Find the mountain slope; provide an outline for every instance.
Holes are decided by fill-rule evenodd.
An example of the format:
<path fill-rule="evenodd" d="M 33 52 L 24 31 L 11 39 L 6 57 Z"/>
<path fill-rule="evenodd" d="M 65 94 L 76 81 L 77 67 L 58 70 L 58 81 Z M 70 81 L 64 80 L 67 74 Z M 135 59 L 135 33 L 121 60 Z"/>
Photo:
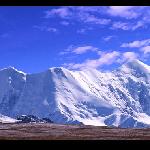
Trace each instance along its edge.
<path fill-rule="evenodd" d="M 81 123 L 85 124 L 102 126 L 106 125 L 110 126 L 131 127 L 145 127 L 150 126 L 150 67 L 138 60 L 134 60 L 126 63 L 112 72 L 100 72 L 97 70 L 91 69 L 79 71 L 70 71 L 61 67 L 48 69 L 44 72 L 36 74 L 26 74 L 11 67 L 6 69 L 0 70 L 0 113 L 14 118 L 19 115 L 34 115 L 43 118 L 45 117 L 57 123 L 73 124 L 77 124 Z"/>
<path fill-rule="evenodd" d="M 0 123 L 13 123 L 17 122 L 17 120 L 6 116 L 0 114 Z"/>

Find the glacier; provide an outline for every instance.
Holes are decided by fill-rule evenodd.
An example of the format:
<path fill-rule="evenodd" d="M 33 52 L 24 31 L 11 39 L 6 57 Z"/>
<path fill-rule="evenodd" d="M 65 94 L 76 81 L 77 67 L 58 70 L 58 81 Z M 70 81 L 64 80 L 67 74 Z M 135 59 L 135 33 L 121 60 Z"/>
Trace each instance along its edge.
<path fill-rule="evenodd" d="M 110 72 L 104 72 L 94 69 L 86 69 L 78 71 L 69 70 L 62 67 L 54 67 L 40 73 L 28 74 L 11 67 L 5 68 L 0 70 L 0 114 L 16 119 L 17 116 L 26 115 L 33 115 L 42 118 L 48 118 L 56 123 L 67 124 L 80 124 L 100 126 L 112 126 L 126 128 L 139 128 L 150 127 L 150 66 L 149 66 L 138 60 L 129 60 L 118 68 Z"/>

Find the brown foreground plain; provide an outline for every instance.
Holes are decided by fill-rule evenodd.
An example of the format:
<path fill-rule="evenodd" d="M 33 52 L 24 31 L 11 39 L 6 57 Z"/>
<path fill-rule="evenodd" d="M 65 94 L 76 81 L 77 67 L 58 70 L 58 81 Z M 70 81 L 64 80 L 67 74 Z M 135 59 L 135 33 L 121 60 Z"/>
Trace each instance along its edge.
<path fill-rule="evenodd" d="M 14 124 L 4 124 L 0 123 L 0 140 L 150 140 L 150 128 L 140 129 L 133 128 L 135 129 L 115 128 L 106 127 L 83 125 L 62 125 L 58 124 L 42 123 L 30 123 L 24 124 L 26 123 Z"/>

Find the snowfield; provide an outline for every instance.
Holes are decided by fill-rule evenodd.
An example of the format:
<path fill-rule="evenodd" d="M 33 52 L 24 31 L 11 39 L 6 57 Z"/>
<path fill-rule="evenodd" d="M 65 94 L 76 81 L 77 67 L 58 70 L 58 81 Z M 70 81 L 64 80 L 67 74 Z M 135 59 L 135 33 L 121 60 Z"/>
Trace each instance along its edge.
<path fill-rule="evenodd" d="M 5 116 L 0 114 L 0 123 L 13 123 L 18 122 L 18 120 Z"/>
<path fill-rule="evenodd" d="M 105 126 L 113 126 L 129 128 L 138 127 L 140 128 L 145 127 L 150 127 L 150 66 L 143 63 L 138 60 L 132 60 L 134 61 L 129 61 L 117 69 L 111 72 L 103 72 L 93 69 L 87 69 L 80 71 L 70 71 L 61 67 L 51 68 L 43 72 L 35 74 L 26 74 L 12 67 L 7 68 L 0 70 L 0 113 L 11 118 L 15 118 L 20 115 L 34 115 L 42 118 L 46 117 L 56 123 L 69 124 L 78 124 L 82 123 L 86 125 Z"/>

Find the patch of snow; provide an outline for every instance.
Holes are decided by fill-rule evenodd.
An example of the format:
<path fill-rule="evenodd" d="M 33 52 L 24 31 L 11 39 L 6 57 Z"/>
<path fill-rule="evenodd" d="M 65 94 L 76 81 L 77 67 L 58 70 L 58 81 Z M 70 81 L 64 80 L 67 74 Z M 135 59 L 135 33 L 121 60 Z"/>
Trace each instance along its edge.
<path fill-rule="evenodd" d="M 5 116 L 0 114 L 0 123 L 14 123 L 18 121 L 18 120 Z"/>
<path fill-rule="evenodd" d="M 49 106 L 49 104 L 47 100 L 48 99 L 44 99 L 43 103 L 45 106 Z"/>

